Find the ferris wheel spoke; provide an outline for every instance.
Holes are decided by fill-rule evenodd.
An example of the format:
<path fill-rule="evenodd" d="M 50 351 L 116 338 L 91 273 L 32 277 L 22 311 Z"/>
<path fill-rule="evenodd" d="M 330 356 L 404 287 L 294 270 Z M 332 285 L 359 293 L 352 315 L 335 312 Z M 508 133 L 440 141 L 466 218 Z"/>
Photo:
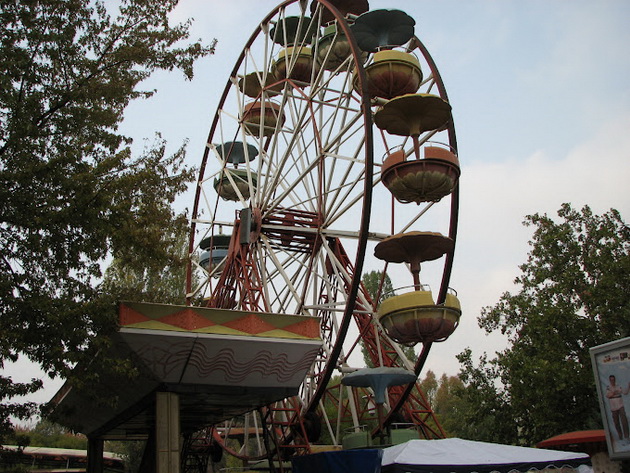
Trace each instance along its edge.
<path fill-rule="evenodd" d="M 330 199 L 327 200 L 327 209 L 325 215 L 325 226 L 328 227 L 334 224 L 341 218 L 349 214 L 351 210 L 355 210 L 357 205 L 363 198 L 363 191 L 362 187 L 365 177 L 361 169 L 358 174 L 352 175 L 350 173 L 355 164 L 351 164 L 346 171 L 346 173 L 341 179 L 339 183 L 330 186 L 330 190 L 324 196 Z"/>
<path fill-rule="evenodd" d="M 287 152 L 292 154 L 296 165 L 298 174 L 300 171 L 309 172 L 304 180 L 304 174 L 293 183 L 299 189 L 311 195 L 314 193 L 317 185 L 316 176 L 311 172 L 313 168 L 309 162 L 317 160 L 318 138 L 315 133 L 310 133 L 312 125 L 312 117 L 307 107 L 304 107 L 303 113 L 296 121 L 296 125 L 291 137 L 300 137 L 295 141 L 297 145 L 296 147 L 287 146 Z"/>
<path fill-rule="evenodd" d="M 300 276 L 300 271 L 295 271 L 293 277 L 290 277 L 287 273 L 285 269 L 293 264 L 303 265 L 303 263 L 298 261 L 296 257 L 290 260 L 280 261 L 268 238 L 263 236 L 262 240 L 265 250 L 265 254 L 273 264 L 273 272 L 267 271 L 267 276 L 266 280 L 270 283 L 275 285 L 276 280 L 279 276 L 282 282 L 286 285 L 280 290 L 275 290 L 274 293 L 279 296 L 284 292 L 288 295 L 292 296 L 294 301 L 301 301 L 301 296 L 295 284 L 297 282 L 296 278 Z"/>
<path fill-rule="evenodd" d="M 338 135 L 345 134 L 350 126 L 360 120 L 362 116 L 360 105 L 356 100 L 352 94 L 346 94 L 340 96 L 334 103 L 324 102 L 321 106 L 333 107 L 328 116 L 325 117 L 326 121 L 320 123 L 321 129 L 328 131 L 323 140 L 326 144 L 324 147 L 333 145 L 338 146 L 341 144 L 333 137 L 333 133 L 338 132 Z"/>
<path fill-rule="evenodd" d="M 310 175 L 316 163 L 307 163 L 306 160 L 308 149 L 308 143 L 303 143 L 295 149 L 300 139 L 299 134 L 290 133 L 290 139 L 286 141 L 286 152 L 276 160 L 274 155 L 265 155 L 265 163 L 267 166 L 267 173 L 269 177 L 261 193 L 259 205 L 271 208 L 275 207 L 284 199 L 292 193 L 296 193 L 301 187 L 308 186 Z M 274 197 L 279 185 L 286 191 L 278 197 Z M 286 134 L 283 133 L 281 138 L 286 139 Z"/>
<path fill-rule="evenodd" d="M 293 296 L 294 303 L 300 306 L 304 306 L 304 297 L 308 294 L 303 294 L 294 289 L 298 287 L 305 287 L 305 280 L 308 274 L 309 264 L 309 254 L 296 254 L 292 251 L 284 251 L 285 258 L 281 261 L 276 255 L 280 252 L 269 245 L 270 253 L 269 253 L 272 258 L 275 265 L 268 274 L 270 281 L 275 284 L 276 279 L 281 275 L 281 281 L 288 285 L 277 291 L 278 297 L 285 293 L 285 297 Z M 288 304 L 288 299 L 282 301 L 283 305 Z"/>
<path fill-rule="evenodd" d="M 316 198 L 314 193 L 306 193 L 307 198 L 298 197 L 297 191 L 295 187 L 290 184 L 295 181 L 288 181 L 279 175 L 275 182 L 276 186 L 280 186 L 282 190 L 280 194 L 274 197 L 273 201 L 268 204 L 267 208 L 272 209 L 280 207 L 288 207 L 281 204 L 290 196 L 292 201 L 295 204 L 302 204 L 315 201 Z M 317 168 L 318 162 L 314 160 L 309 166 L 302 170 L 295 179 L 308 180 L 311 176 L 312 171 Z M 307 210 L 316 211 L 316 207 L 314 206 Z"/>

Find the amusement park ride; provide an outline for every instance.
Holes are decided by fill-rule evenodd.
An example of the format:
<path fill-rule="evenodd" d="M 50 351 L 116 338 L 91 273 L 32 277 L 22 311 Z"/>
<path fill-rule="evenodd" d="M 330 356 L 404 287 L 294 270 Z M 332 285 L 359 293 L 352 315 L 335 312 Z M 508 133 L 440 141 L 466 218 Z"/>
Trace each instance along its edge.
<path fill-rule="evenodd" d="M 226 453 L 240 458 L 245 466 L 264 459 L 281 471 L 284 459 L 318 450 L 320 443 L 346 448 L 386 445 L 414 438 L 440 438 L 445 435 L 417 382 L 433 343 L 447 339 L 457 326 L 461 313 L 459 301 L 449 285 L 457 229 L 459 164 L 451 107 L 435 63 L 414 31 L 415 20 L 400 10 L 369 10 L 367 0 L 286 0 L 265 17 L 248 40 L 229 77 L 213 121 L 201 163 L 191 223 L 186 307 L 123 302 L 114 346 L 118 355 L 135 362 L 140 373 L 137 382 L 120 387 L 110 380 L 112 394 L 121 400 L 117 408 L 99 411 L 76 389 L 64 387 L 57 396 L 59 418 L 92 438 L 153 438 L 154 471 L 173 471 L 178 460 L 182 471 L 204 471 L 209 461 Z M 360 279 L 365 269 L 381 271 L 380 288 L 370 294 Z M 405 347 L 419 345 L 417 359 L 407 359 Z M 385 294 L 385 274 L 400 288 Z M 362 351 L 372 368 L 356 369 L 364 363 Z"/>

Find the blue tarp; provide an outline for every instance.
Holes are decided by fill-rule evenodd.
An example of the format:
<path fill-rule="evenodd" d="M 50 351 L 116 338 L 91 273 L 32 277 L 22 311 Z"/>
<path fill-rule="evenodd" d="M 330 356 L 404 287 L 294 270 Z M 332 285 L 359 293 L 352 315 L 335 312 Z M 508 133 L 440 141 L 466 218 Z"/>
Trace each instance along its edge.
<path fill-rule="evenodd" d="M 304 456 L 299 456 L 292 458 L 292 473 L 379 473 L 381 468 L 381 463 L 383 452 L 379 449 L 360 449 L 358 450 L 350 450 L 329 452 L 325 452 Z"/>

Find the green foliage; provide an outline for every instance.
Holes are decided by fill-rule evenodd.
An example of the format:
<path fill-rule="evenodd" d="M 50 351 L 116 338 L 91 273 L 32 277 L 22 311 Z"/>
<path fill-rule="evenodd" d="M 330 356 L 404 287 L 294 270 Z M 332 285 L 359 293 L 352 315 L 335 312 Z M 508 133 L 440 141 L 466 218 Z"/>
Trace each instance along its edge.
<path fill-rule="evenodd" d="M 630 289 L 630 228 L 615 209 L 601 215 L 594 215 L 588 206 L 577 212 L 565 203 L 558 212 L 561 221 L 557 222 L 545 215 L 528 215 L 524 225 L 535 227 L 527 262 L 520 266 L 521 274 L 515 281 L 520 288 L 516 294 L 506 292 L 495 306 L 483 308 L 479 325 L 488 332 L 499 330 L 509 338 L 509 346 L 489 361 L 485 355 L 475 367 L 468 350 L 459 356 L 463 364 L 462 378 L 467 387 L 465 396 L 477 410 L 477 417 L 469 416 L 471 422 L 492 424 L 478 427 L 498 430 L 503 428 L 501 423 L 510 421 L 514 426 L 514 434 L 504 437 L 513 443 L 532 444 L 562 432 L 600 427 L 600 417 L 589 353 L 591 347 L 630 335 L 630 301 L 627 296 Z"/>
<path fill-rule="evenodd" d="M 449 434 L 462 438 L 496 443 L 513 444 L 519 444 L 517 425 L 514 421 L 514 415 L 512 411 L 508 393 L 497 388 L 497 380 L 499 376 L 495 361 L 488 361 L 485 353 L 481 358 L 478 366 L 474 366 L 471 349 L 467 349 L 457 357 L 463 365 L 459 377 L 463 385 L 453 389 L 453 403 L 448 418 L 443 420 L 443 426 Z"/>
<path fill-rule="evenodd" d="M 174 233 L 161 235 L 165 250 L 172 257 L 167 261 L 160 261 L 157 265 L 155 259 L 147 259 L 132 265 L 126 265 L 122 260 L 114 259 L 105 272 L 104 278 L 100 288 L 105 293 L 118 294 L 122 300 L 127 300 L 181 304 L 185 304 L 185 292 L 186 270 L 188 247 L 188 226 L 182 225 L 174 229 Z"/>
<path fill-rule="evenodd" d="M 74 434 L 67 429 L 43 418 L 33 429 L 19 429 L 20 434 L 27 436 L 29 440 L 28 446 L 33 447 L 44 447 L 87 450 L 87 438 L 80 434 Z"/>
<path fill-rule="evenodd" d="M 121 456 L 123 460 L 126 472 L 138 472 L 142 461 L 147 441 L 145 440 L 127 440 L 123 441 L 106 441 L 104 447 L 105 451 L 115 453 Z"/>
<path fill-rule="evenodd" d="M 44 419 L 32 428 L 17 427 L 8 435 L 4 439 L 5 444 L 18 446 L 18 450 L 3 450 L 0 446 L 0 471 L 12 472 L 12 473 L 33 471 L 34 465 L 32 459 L 22 455 L 23 447 L 40 447 L 83 450 L 87 450 L 87 438 L 79 434 L 74 434 L 63 427 Z"/>
<path fill-rule="evenodd" d="M 22 355 L 41 365 L 51 376 L 68 376 L 70 367 L 100 347 L 94 334 L 105 334 L 114 329 L 117 294 L 105 294 L 97 288 L 103 262 L 112 256 L 127 267 L 147 267 L 147 261 L 160 268 L 172 261 L 169 242 L 184 222 L 184 215 L 174 213 L 172 203 L 192 179 L 194 173 L 183 164 L 184 147 L 169 157 L 165 152 L 165 143 L 160 138 L 140 156 L 133 157 L 130 149 L 131 139 L 117 132 L 125 108 L 132 99 L 149 97 L 155 92 L 139 90 L 138 85 L 154 71 L 179 69 L 190 79 L 194 61 L 212 51 L 198 42 L 187 42 L 189 23 L 170 26 L 167 17 L 177 1 L 122 0 L 118 17 L 111 17 L 103 3 L 86 0 L 44 0 L 36 2 L 9 0 L 0 4 L 0 155 L 0 368 Z M 22 384 L 0 375 L 0 435 L 10 429 L 9 415 L 22 419 L 32 414 L 35 405 L 6 402 L 15 396 L 32 393 L 41 387 L 39 379 Z"/>
<path fill-rule="evenodd" d="M 432 370 L 428 370 L 423 378 L 419 383 L 421 389 L 428 401 L 434 414 L 435 414 L 447 437 L 472 438 L 474 437 L 473 433 L 468 429 L 470 422 L 466 417 L 468 413 L 466 409 L 468 405 L 466 401 L 462 396 L 464 395 L 464 384 L 458 376 L 450 376 L 443 374 L 439 379 Z"/>
<path fill-rule="evenodd" d="M 447 436 L 462 437 L 455 423 L 458 412 L 459 399 L 458 394 L 464 386 L 463 383 L 458 376 L 448 376 L 444 373 L 440 378 L 432 403 L 432 408 L 439 420 Z"/>
<path fill-rule="evenodd" d="M 430 405 L 435 408 L 434 403 L 435 405 L 436 396 L 439 386 L 438 380 L 434 372 L 430 369 L 426 372 L 425 376 L 419 383 L 420 388 L 424 394 Z"/>
<path fill-rule="evenodd" d="M 362 282 L 372 301 L 376 301 L 377 307 L 384 298 L 394 296 L 394 290 L 393 285 L 389 276 L 381 271 L 373 271 L 375 270 L 362 274 Z"/>
<path fill-rule="evenodd" d="M 341 438 L 346 430 L 352 426 L 352 420 L 342 415 L 341 425 L 337 425 L 338 413 L 338 401 L 332 397 L 339 395 L 339 389 L 346 389 L 341 383 L 342 375 L 333 375 L 329 381 L 327 387 L 328 392 L 323 398 L 322 403 L 325 413 L 322 415 L 330 420 L 334 431 L 332 437 L 325 422 L 322 422 L 322 432 L 318 444 L 331 445 L 335 443 L 333 437 L 337 437 L 337 429 Z M 342 394 L 346 396 L 346 391 Z"/>
<path fill-rule="evenodd" d="M 0 451 L 0 472 L 17 473 L 28 473 L 32 471 L 30 467 L 25 465 L 16 464 L 20 459 L 17 453 L 4 453 Z"/>
<path fill-rule="evenodd" d="M 31 440 L 29 435 L 29 431 L 24 428 L 19 427 L 15 428 L 12 428 L 8 434 L 4 436 L 3 441 L 6 445 L 12 445 L 18 447 L 18 450 L 22 450 L 26 447 L 30 446 Z M 0 446 L 0 454 L 3 453 Z M 0 459 L 0 465 L 2 462 Z"/>

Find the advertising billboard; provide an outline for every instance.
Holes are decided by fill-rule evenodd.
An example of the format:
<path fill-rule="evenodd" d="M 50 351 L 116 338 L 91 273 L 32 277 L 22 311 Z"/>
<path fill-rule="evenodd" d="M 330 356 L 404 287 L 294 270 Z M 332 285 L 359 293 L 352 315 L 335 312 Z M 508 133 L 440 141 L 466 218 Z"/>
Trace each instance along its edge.
<path fill-rule="evenodd" d="M 610 458 L 616 460 L 630 459 L 630 422 L 627 417 L 630 410 L 630 337 L 591 348 L 590 351 L 603 422 Z"/>

